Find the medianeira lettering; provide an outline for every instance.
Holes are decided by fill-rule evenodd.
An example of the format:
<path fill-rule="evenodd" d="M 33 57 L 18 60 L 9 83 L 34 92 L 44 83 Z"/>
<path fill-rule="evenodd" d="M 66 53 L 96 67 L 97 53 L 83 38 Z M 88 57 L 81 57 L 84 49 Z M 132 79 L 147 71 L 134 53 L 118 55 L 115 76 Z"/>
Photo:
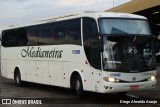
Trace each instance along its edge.
<path fill-rule="evenodd" d="M 42 50 L 39 46 L 36 50 L 35 47 L 27 47 L 27 49 L 22 49 L 21 54 L 21 55 L 24 59 L 25 57 L 36 58 L 61 58 L 62 56 L 62 54 L 63 50 L 56 50 L 55 48 L 52 50 Z"/>

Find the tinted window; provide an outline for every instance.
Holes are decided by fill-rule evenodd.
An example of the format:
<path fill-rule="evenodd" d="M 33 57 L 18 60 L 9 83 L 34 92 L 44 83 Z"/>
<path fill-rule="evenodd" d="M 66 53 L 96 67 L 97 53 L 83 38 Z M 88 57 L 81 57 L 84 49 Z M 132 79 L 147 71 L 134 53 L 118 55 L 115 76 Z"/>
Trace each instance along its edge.
<path fill-rule="evenodd" d="M 37 43 L 37 34 L 38 30 L 37 32 L 37 27 L 28 27 L 27 34 L 27 38 L 28 40 L 27 45 L 32 46 L 36 45 Z"/>
<path fill-rule="evenodd" d="M 90 38 L 94 35 L 92 34 L 96 34 L 98 32 L 97 25 L 95 20 L 91 18 L 84 18 L 83 21 L 83 36 L 84 42 L 83 40 L 84 44 L 85 45 L 91 44 L 90 43 Z"/>
<path fill-rule="evenodd" d="M 52 33 L 52 37 L 50 38 L 53 38 L 53 35 L 55 40 L 53 44 L 64 44 L 65 42 L 66 28 L 66 23 L 64 22 L 58 22 L 53 24 L 53 26 L 52 30 L 53 28 Z M 53 41 L 53 40 L 52 39 L 52 41 Z"/>
<path fill-rule="evenodd" d="M 81 26 L 80 21 L 82 20 L 78 19 L 74 19 L 74 20 L 67 21 L 67 31 L 65 39 L 65 43 L 70 44 L 82 45 L 81 44 Z"/>
<path fill-rule="evenodd" d="M 6 48 L 7 44 L 7 31 L 3 31 L 2 34 L 2 46 L 5 46 Z"/>
<path fill-rule="evenodd" d="M 38 28 L 38 40 L 37 44 L 40 45 L 48 45 L 50 40 L 51 31 L 50 26 L 49 24 L 44 24 L 46 25 L 40 25 Z"/>
<path fill-rule="evenodd" d="M 27 41 L 28 41 L 27 37 L 27 33 L 25 28 L 19 28 L 21 29 L 17 29 L 4 31 L 3 30 L 2 39 L 3 37 L 2 41 L 2 45 L 6 47 L 22 46 L 23 46 L 27 45 Z"/>
<path fill-rule="evenodd" d="M 26 46 L 28 41 L 27 34 L 27 32 L 25 28 L 19 28 L 21 29 L 17 29 L 17 38 L 18 44 L 16 45 L 21 46 Z"/>
<path fill-rule="evenodd" d="M 72 44 L 81 45 L 81 20 L 80 18 L 78 19 L 69 20 L 65 21 L 55 22 L 51 24 L 45 24 L 41 25 L 31 26 L 28 27 L 11 30 L 9 30 L 3 31 L 2 37 L 3 37 L 2 45 L 5 46 L 27 46 L 44 45 L 50 45 L 67 44 Z"/>
<path fill-rule="evenodd" d="M 100 52 L 97 50 L 100 50 L 96 48 L 98 48 L 95 42 L 97 41 L 99 35 L 97 35 L 98 33 L 97 25 L 95 20 L 91 18 L 83 18 L 83 35 L 84 41 L 83 39 L 84 45 L 84 47 L 86 55 L 90 64 L 95 68 L 100 69 Z"/>
<path fill-rule="evenodd" d="M 52 24 L 52 30 L 51 28 L 52 33 L 51 34 L 51 38 L 50 43 L 53 44 L 72 44 L 81 45 L 81 20 L 79 19 L 72 19 L 74 20 L 70 20 L 58 22 Z"/>
<path fill-rule="evenodd" d="M 2 45 L 7 47 L 10 46 L 17 46 L 18 43 L 16 34 L 16 30 L 7 30 L 9 31 L 5 31 L 2 36 L 3 40 L 2 38 Z"/>

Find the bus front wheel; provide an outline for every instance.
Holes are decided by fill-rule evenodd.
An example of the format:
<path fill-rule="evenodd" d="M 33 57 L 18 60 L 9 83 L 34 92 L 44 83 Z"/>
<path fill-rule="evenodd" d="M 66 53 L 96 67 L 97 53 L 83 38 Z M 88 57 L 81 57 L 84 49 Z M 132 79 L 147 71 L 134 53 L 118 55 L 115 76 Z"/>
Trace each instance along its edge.
<path fill-rule="evenodd" d="M 80 76 L 78 75 L 77 75 L 74 82 L 74 90 L 77 96 L 81 97 L 83 94 L 83 89 L 82 80 Z"/>

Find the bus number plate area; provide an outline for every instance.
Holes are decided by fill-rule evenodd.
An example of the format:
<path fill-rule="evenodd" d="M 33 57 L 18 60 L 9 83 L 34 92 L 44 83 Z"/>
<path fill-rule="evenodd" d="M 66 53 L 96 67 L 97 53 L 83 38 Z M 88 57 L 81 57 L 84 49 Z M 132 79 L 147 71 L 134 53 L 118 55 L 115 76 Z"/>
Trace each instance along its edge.
<path fill-rule="evenodd" d="M 134 91 L 139 89 L 139 86 L 135 85 L 131 86 L 130 85 L 130 90 Z"/>

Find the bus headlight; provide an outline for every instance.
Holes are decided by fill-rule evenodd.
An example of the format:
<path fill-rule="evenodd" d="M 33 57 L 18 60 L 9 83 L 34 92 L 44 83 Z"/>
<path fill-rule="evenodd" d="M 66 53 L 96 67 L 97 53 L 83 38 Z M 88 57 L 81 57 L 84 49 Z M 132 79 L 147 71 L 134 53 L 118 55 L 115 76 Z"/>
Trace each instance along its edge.
<path fill-rule="evenodd" d="M 154 76 L 150 76 L 152 77 L 148 78 L 148 81 L 152 81 L 156 80 L 156 77 Z"/>
<path fill-rule="evenodd" d="M 108 82 L 110 82 L 114 83 L 119 82 L 119 80 L 114 78 L 106 77 L 103 78 L 103 79 Z"/>

